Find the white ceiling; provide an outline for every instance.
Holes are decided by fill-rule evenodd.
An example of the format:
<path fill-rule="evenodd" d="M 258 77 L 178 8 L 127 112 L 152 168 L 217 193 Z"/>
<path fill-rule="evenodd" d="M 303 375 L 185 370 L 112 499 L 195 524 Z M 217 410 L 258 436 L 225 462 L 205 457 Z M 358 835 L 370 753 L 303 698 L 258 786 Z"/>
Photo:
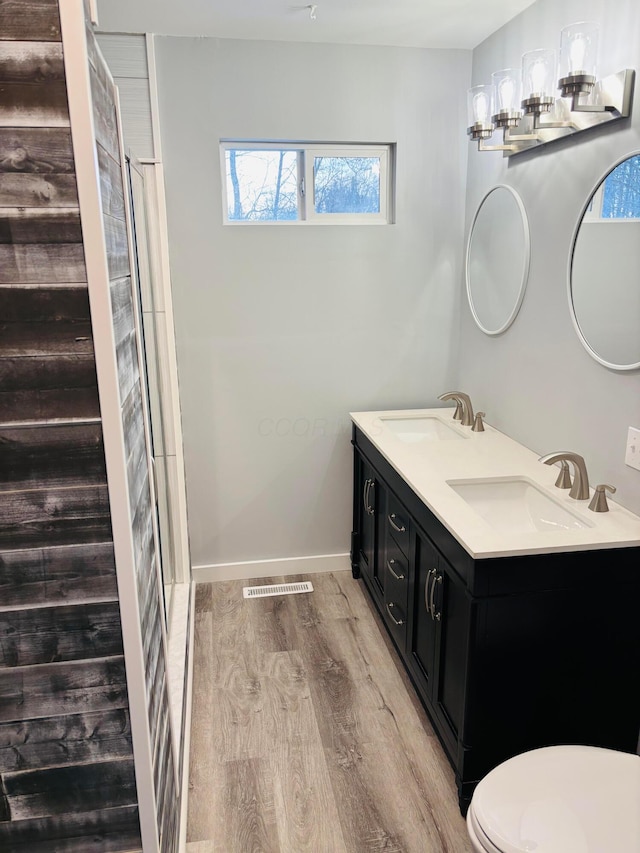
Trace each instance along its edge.
<path fill-rule="evenodd" d="M 310 2 L 291 0 L 98 0 L 99 26 L 101 31 L 122 32 L 149 32 L 163 34 L 230 38 L 402 46 L 428 48 L 473 48 L 535 0 L 317 0 L 316 20 L 310 18 Z"/>

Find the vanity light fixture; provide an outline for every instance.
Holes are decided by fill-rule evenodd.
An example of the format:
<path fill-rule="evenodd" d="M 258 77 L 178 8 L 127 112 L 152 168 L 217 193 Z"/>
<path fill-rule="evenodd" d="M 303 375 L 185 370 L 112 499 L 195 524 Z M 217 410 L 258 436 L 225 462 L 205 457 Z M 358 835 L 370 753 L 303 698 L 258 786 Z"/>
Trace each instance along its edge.
<path fill-rule="evenodd" d="M 559 60 L 555 50 L 543 48 L 529 51 L 523 55 L 521 69 L 508 68 L 493 73 L 491 83 L 474 86 L 468 92 L 469 123 L 467 133 L 471 140 L 477 140 L 480 151 L 503 151 L 503 156 L 510 156 L 571 135 L 604 123 L 629 116 L 631 107 L 635 73 L 633 69 L 626 69 L 599 81 L 597 77 L 598 23 L 580 22 L 565 27 L 561 32 Z M 502 144 L 493 145 L 487 144 L 495 129 L 501 129 L 503 134 Z M 555 97 L 559 89 L 560 98 Z"/>

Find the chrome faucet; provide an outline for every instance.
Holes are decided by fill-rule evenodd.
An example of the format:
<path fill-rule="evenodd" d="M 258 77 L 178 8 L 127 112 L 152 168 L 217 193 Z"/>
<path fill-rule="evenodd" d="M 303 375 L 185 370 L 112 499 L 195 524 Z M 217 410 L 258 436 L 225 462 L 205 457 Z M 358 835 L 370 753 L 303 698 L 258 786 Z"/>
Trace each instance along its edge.
<path fill-rule="evenodd" d="M 453 418 L 461 421 L 462 425 L 468 426 L 472 426 L 474 422 L 474 416 L 472 404 L 470 398 L 467 394 L 460 392 L 448 392 L 437 397 L 441 401 L 456 400 L 456 409 L 454 413 Z"/>
<path fill-rule="evenodd" d="M 590 498 L 589 484 L 585 461 L 583 457 L 576 453 L 568 451 L 559 451 L 539 457 L 539 461 L 549 465 L 559 462 L 566 461 L 572 464 L 574 473 L 574 477 L 569 496 L 577 500 L 585 500 Z"/>

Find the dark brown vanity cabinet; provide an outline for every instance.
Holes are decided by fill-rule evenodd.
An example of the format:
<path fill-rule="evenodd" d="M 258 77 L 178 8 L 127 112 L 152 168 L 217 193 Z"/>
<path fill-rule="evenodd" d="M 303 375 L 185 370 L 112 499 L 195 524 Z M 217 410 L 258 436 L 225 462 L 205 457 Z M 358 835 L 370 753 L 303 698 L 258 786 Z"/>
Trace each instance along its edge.
<path fill-rule="evenodd" d="M 501 761 L 529 749 L 561 743 L 583 743 L 635 753 L 640 729 L 640 620 L 637 615 L 640 598 L 640 548 L 633 548 L 474 559 L 441 523 L 361 430 L 353 428 L 355 459 L 354 521 L 351 556 L 354 577 L 362 577 L 455 770 L 461 810 L 465 812 L 476 783 Z"/>

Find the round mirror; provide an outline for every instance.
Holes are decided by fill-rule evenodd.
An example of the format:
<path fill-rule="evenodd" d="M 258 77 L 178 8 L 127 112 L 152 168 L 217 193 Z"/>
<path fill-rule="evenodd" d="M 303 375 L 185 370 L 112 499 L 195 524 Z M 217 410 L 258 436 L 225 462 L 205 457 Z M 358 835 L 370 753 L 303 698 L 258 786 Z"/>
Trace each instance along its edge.
<path fill-rule="evenodd" d="M 518 194 L 508 185 L 497 185 L 488 192 L 481 202 L 475 215 L 470 232 L 466 256 L 466 285 L 469 304 L 476 323 L 487 335 L 496 335 L 505 331 L 515 319 L 523 299 L 528 275 L 530 254 L 530 242 L 528 222 L 523 203 Z"/>
<path fill-rule="evenodd" d="M 640 368 L 640 154 L 636 153 L 620 162 L 605 176 L 589 199 L 575 232 L 569 271 L 569 299 L 574 325 L 582 343 L 593 358 L 611 369 L 628 370 Z"/>

